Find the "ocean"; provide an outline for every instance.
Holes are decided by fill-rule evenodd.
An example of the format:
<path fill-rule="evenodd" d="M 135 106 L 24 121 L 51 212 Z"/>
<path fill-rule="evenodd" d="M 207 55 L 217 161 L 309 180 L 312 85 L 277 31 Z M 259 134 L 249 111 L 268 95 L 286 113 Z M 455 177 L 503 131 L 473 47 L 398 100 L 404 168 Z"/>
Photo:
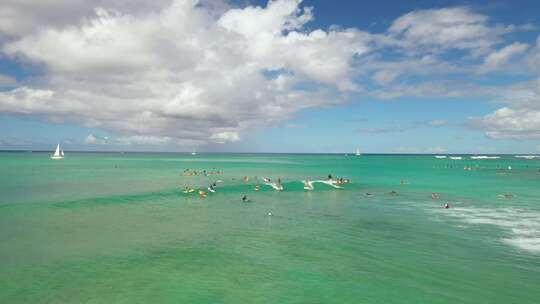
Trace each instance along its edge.
<path fill-rule="evenodd" d="M 431 155 L 364 155 L 254 154 L 98 153 L 67 152 L 64 160 L 50 160 L 49 153 L 3 152 L 0 157 L 0 303 L 413 303 L 540 303 L 540 159 L 524 159 L 505 154 L 498 159 L 437 159 Z M 340 190 L 318 182 L 312 192 L 304 190 L 301 179 L 324 180 L 330 175 L 351 180 Z M 263 178 L 281 179 L 284 191 L 277 191 L 264 183 Z M 215 182 L 217 192 L 211 193 L 206 188 Z M 199 197 L 198 189 L 206 191 L 206 197 Z M 185 187 L 196 189 L 191 193 L 183 193 Z M 441 208 L 447 202 L 452 208 Z"/>

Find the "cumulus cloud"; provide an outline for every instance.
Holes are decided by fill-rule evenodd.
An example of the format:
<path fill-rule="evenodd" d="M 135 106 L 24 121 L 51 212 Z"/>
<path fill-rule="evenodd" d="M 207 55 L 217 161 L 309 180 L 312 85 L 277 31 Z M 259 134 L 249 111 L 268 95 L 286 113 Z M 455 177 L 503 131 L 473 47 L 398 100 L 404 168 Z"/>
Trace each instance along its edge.
<path fill-rule="evenodd" d="M 530 81 L 528 81 L 505 87 L 500 89 L 501 101 L 507 105 L 481 118 L 473 119 L 472 122 L 474 126 L 479 127 L 485 130 L 488 137 L 496 139 L 536 139 L 540 138 L 540 78 Z"/>
<path fill-rule="evenodd" d="M 515 109 L 504 107 L 491 114 L 485 116 L 480 122 L 487 128 L 486 135 L 489 137 L 496 139 L 536 139 L 540 138 L 540 111 L 532 111 L 528 109 Z"/>
<path fill-rule="evenodd" d="M 43 27 L 40 31 L 29 33 L 4 45 L 3 50 L 8 55 L 44 66 L 46 73 L 39 82 L 0 93 L 0 111 L 40 115 L 78 122 L 86 126 L 105 129 L 127 136 L 126 143 L 167 141 L 222 142 L 239 140 L 241 132 L 247 128 L 283 121 L 294 113 L 306 108 L 342 102 L 344 94 L 353 89 L 352 59 L 369 51 L 370 35 L 354 29 L 305 31 L 305 24 L 313 19 L 311 8 L 300 8 L 300 0 L 284 0 L 270 1 L 266 7 L 251 6 L 226 10 L 220 14 L 194 0 L 177 0 L 160 9 L 146 12 L 123 12 L 115 9 L 97 8 L 92 16 L 84 16 L 76 22 Z M 268 71 L 281 71 L 275 78 L 264 75 Z M 307 90 L 298 88 L 297 84 L 310 85 L 316 89 Z"/>
<path fill-rule="evenodd" d="M 207 0 L 109 1 L 57 0 L 51 1 L 5 0 L 0 9 L 0 52 L 25 64 L 39 66 L 42 74 L 22 83 L 0 76 L 0 85 L 9 88 L 0 91 L 0 112 L 32 115 L 56 121 L 67 121 L 104 130 L 115 136 L 106 140 L 91 134 L 84 140 L 88 144 L 197 145 L 238 141 L 246 130 L 272 124 L 283 124 L 296 113 L 305 109 L 344 103 L 350 94 L 364 94 L 386 99 L 408 96 L 434 96 L 455 97 L 486 93 L 485 89 L 444 79 L 440 82 L 431 77 L 472 72 L 471 68 L 463 68 L 463 60 L 483 58 L 484 69 L 500 68 L 512 58 L 527 52 L 527 44 L 515 43 L 500 47 L 508 33 L 525 28 L 513 25 L 492 24 L 487 16 L 476 13 L 466 7 L 419 10 L 398 17 L 384 33 L 374 34 L 354 28 L 311 28 L 315 10 L 302 5 L 301 0 L 271 0 L 267 5 L 234 7 L 226 0 Z M 466 54 L 450 61 L 445 53 L 456 49 Z M 388 61 L 383 55 L 388 48 L 395 55 Z M 530 54 L 530 67 L 538 61 Z M 417 77 L 416 83 L 404 80 Z M 381 130 L 364 130 L 373 133 Z"/>

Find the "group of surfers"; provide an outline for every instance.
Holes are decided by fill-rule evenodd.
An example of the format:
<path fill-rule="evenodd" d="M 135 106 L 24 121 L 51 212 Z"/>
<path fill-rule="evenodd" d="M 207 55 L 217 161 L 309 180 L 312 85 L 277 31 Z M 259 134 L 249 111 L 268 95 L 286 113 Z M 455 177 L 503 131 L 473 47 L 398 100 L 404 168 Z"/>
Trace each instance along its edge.
<path fill-rule="evenodd" d="M 215 170 L 209 171 L 205 170 L 199 171 L 197 170 L 185 169 L 182 174 L 184 176 L 193 176 L 202 175 L 206 176 L 213 175 L 223 174 L 223 171 L 219 170 Z"/>
<path fill-rule="evenodd" d="M 223 172 L 219 170 L 208 171 L 206 170 L 199 171 L 195 170 L 186 169 L 183 173 L 184 176 L 202 175 L 207 176 L 213 174 L 222 174 Z M 330 181 L 336 184 L 346 184 L 350 182 L 350 180 L 345 178 L 340 178 L 334 179 L 330 173 L 327 177 L 327 181 Z M 511 193 L 507 193 L 498 195 L 499 198 L 511 199 L 515 196 Z M 217 184 L 218 183 L 214 182 L 206 189 L 210 192 L 215 192 L 216 190 Z M 183 190 L 184 193 L 192 193 L 197 191 L 195 188 L 185 187 Z M 205 190 L 198 190 L 198 193 L 201 198 L 205 198 L 208 194 Z M 436 200 L 440 199 L 440 194 L 435 192 L 434 191 L 431 195 L 432 200 Z M 443 204 L 443 209 L 449 209 L 453 206 L 447 202 Z M 248 195 L 243 195 L 241 200 L 244 202 L 248 202 L 252 201 L 246 196 Z M 250 181 L 250 176 L 245 176 L 241 179 L 246 183 Z M 268 183 L 272 183 L 272 180 L 268 178 L 263 178 L 263 181 L 268 184 Z M 277 186 L 281 186 L 282 182 L 281 178 L 278 178 L 276 182 Z M 259 191 L 261 186 L 257 183 L 254 188 L 254 191 Z M 408 184 L 408 182 L 402 179 L 399 184 L 404 185 Z M 393 195 L 398 195 L 398 192 L 393 190 L 388 194 Z M 367 192 L 364 194 L 369 197 L 375 196 L 374 194 Z"/>

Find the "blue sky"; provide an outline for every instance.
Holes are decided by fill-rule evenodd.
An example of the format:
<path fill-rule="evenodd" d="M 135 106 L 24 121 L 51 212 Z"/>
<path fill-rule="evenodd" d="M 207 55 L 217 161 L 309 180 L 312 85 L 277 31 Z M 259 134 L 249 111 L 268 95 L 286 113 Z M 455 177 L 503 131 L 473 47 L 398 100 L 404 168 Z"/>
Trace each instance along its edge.
<path fill-rule="evenodd" d="M 21 1 L 7 0 L 0 28 L 0 149 L 51 149 L 58 141 L 68 150 L 276 152 L 353 152 L 358 146 L 363 152 L 385 153 L 540 153 L 540 6 L 537 1 L 379 1 L 372 3 L 353 1 L 278 0 L 274 1 L 154 1 L 60 1 L 54 6 L 25 6 Z"/>

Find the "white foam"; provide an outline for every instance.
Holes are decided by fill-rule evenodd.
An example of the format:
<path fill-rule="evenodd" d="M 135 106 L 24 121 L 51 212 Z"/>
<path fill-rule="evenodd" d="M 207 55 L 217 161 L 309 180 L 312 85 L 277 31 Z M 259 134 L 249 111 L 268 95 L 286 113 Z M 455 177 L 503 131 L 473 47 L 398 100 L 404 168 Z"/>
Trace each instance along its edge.
<path fill-rule="evenodd" d="M 497 156 L 489 156 L 481 155 L 479 156 L 471 156 L 471 159 L 498 159 L 501 157 Z"/>
<path fill-rule="evenodd" d="M 514 157 L 518 158 L 531 159 L 540 158 L 540 156 L 536 155 L 517 155 Z"/>
<path fill-rule="evenodd" d="M 504 239 L 503 241 L 508 244 L 531 252 L 540 253 L 540 239 L 538 238 L 514 238 L 510 239 Z"/>
<path fill-rule="evenodd" d="M 455 207 L 451 209 L 439 210 L 438 212 L 452 217 L 464 223 L 472 225 L 492 225 L 500 228 L 505 232 L 505 236 L 500 240 L 504 243 L 518 248 L 524 250 L 535 253 L 540 254 L 540 212 L 510 207 L 492 208 L 462 207 Z"/>

